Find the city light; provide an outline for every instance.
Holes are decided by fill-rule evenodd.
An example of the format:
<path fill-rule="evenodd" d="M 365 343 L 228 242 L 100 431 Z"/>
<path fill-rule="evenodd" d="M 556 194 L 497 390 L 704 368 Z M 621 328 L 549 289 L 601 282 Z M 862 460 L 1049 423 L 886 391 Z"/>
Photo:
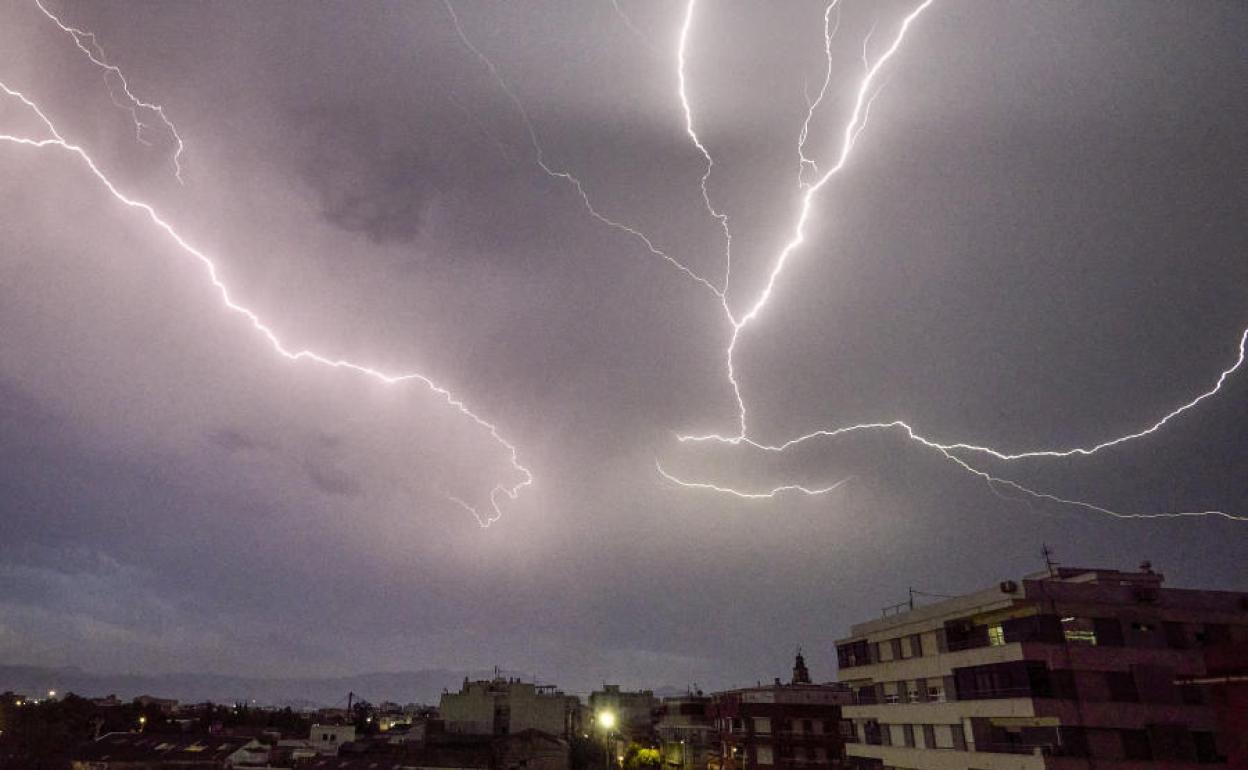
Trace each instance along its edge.
<path fill-rule="evenodd" d="M 603 728 L 607 730 L 613 729 L 616 724 L 616 715 L 610 711 L 602 711 L 597 716 L 597 723 Z"/>

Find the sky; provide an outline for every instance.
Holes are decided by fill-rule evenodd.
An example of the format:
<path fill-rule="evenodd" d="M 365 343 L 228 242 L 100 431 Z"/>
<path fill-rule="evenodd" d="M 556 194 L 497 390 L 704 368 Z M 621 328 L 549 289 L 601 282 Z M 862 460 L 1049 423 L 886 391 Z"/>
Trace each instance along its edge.
<path fill-rule="evenodd" d="M 1145 429 L 1211 387 L 1236 360 L 1248 319 L 1248 92 L 1248 8 L 1240 3 L 934 1 L 880 65 L 915 2 L 841 1 L 825 57 L 825 3 L 699 2 L 689 20 L 683 73 L 692 131 L 713 160 L 706 191 L 731 231 L 731 271 L 722 227 L 701 198 L 706 161 L 685 124 L 678 52 L 686 5 L 653 0 L 455 3 L 426 2 L 351 4 L 179 2 L 45 3 L 64 23 L 87 31 L 139 100 L 162 106 L 184 149 L 153 111 L 137 107 L 32 0 L 6 0 L 0 13 L 0 81 L 31 99 L 125 196 L 142 201 L 215 264 L 222 284 L 289 346 L 395 373 L 416 372 L 455 394 L 481 423 L 417 380 L 387 385 L 363 373 L 283 358 L 243 316 L 228 311 L 201 264 L 142 212 L 121 204 L 79 158 L 57 146 L 0 145 L 0 661 L 116 672 L 207 672 L 286 676 L 497 666 L 565 686 L 731 686 L 785 675 L 800 644 L 817 680 L 834 678 L 834 640 L 915 590 L 956 595 L 1040 569 L 1043 543 L 1066 565 L 1132 568 L 1146 558 L 1175 586 L 1247 590 L 1248 523 L 1226 517 L 1122 518 L 993 486 L 894 429 L 809 441 L 781 453 L 678 437 L 738 432 L 738 409 L 725 364 L 734 322 L 756 303 L 809 198 L 804 231 L 759 314 L 738 333 L 732 358 L 753 441 L 775 445 L 813 430 L 902 419 L 933 441 L 983 444 L 1007 452 L 1087 446 Z M 1217 393 L 1145 437 L 1084 457 L 964 460 L 1040 492 L 1130 514 L 1218 510 L 1248 516 L 1248 371 L 1235 371 Z M 815 192 L 799 185 L 799 133 L 828 73 L 803 151 L 824 173 L 835 165 L 862 80 L 875 65 L 865 123 L 842 167 Z M 18 99 L 0 99 L 0 134 L 46 140 L 49 131 Z M 748 499 L 668 481 L 655 465 L 683 480 L 756 493 L 792 484 L 835 491 Z M 597 213 L 640 233 L 708 285 L 591 215 L 572 182 L 548 172 L 573 174 Z"/>

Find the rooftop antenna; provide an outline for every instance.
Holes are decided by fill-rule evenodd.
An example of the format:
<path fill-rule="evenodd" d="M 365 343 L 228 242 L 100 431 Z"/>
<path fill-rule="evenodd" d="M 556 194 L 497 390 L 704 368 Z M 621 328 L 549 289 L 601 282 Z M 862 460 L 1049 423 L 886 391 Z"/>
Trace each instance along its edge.
<path fill-rule="evenodd" d="M 1055 569 L 1058 563 L 1053 559 L 1054 553 L 1052 549 L 1046 544 L 1042 543 L 1042 553 L 1049 576 L 1052 577 L 1055 575 Z"/>

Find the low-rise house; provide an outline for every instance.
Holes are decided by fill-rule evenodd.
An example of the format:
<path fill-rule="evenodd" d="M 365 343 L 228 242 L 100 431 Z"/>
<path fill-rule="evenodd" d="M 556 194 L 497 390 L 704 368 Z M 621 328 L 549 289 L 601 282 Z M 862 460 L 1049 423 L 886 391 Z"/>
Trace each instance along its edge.
<path fill-rule="evenodd" d="M 71 757 L 71 770 L 162 770 L 169 768 L 192 770 L 217 770 L 239 766 L 255 755 L 255 750 L 263 746 L 257 741 L 237 737 L 167 735 L 144 733 L 109 733 L 78 748 Z"/>

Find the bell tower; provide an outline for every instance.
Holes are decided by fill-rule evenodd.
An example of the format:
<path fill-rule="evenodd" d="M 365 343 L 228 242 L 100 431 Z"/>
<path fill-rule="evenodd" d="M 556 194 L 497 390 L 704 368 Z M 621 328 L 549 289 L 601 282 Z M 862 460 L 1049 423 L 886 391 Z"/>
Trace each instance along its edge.
<path fill-rule="evenodd" d="M 792 673 L 792 684 L 811 684 L 810 676 L 804 660 L 800 646 L 797 649 L 795 661 Z"/>

